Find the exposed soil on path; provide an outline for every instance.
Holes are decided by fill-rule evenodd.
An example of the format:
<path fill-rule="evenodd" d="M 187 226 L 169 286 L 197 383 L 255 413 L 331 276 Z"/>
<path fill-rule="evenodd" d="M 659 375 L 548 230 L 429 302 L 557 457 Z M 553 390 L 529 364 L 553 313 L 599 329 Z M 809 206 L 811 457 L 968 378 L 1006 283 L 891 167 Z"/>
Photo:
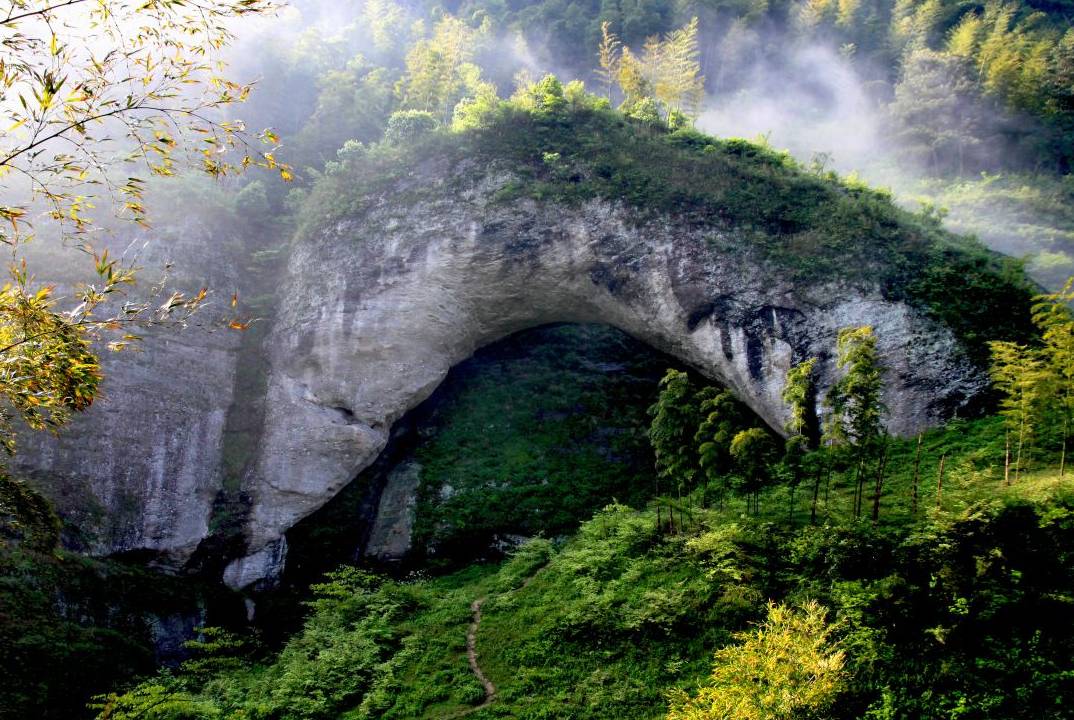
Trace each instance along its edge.
<path fill-rule="evenodd" d="M 494 684 L 489 680 L 480 667 L 478 663 L 476 648 L 477 633 L 481 620 L 481 608 L 486 598 L 481 598 L 474 601 L 471 605 L 471 610 L 473 614 L 473 619 L 467 633 L 467 655 L 469 664 L 474 674 L 484 687 L 486 697 L 483 703 L 474 709 L 486 706 L 494 700 L 497 690 Z"/>
<path fill-rule="evenodd" d="M 472 672 L 482 685 L 485 692 L 485 698 L 480 704 L 456 713 L 446 716 L 443 720 L 454 720 L 465 717 L 490 705 L 495 699 L 497 690 L 494 684 L 484 673 L 479 664 L 476 648 L 477 634 L 481 621 L 481 609 L 486 599 L 482 597 L 474 600 L 471 604 L 472 620 L 468 628 L 466 636 L 466 651 L 468 662 Z"/>
<path fill-rule="evenodd" d="M 485 698 L 480 704 L 456 713 L 444 717 L 443 720 L 457 720 L 487 707 L 495 701 L 497 693 L 497 689 L 495 685 L 484 673 L 478 662 L 478 654 L 476 648 L 478 632 L 482 617 L 482 607 L 488 597 L 482 597 L 474 600 L 471 604 L 472 619 L 466 634 L 466 650 L 468 662 L 472 672 L 484 688 Z M 530 576 L 517 588 L 508 592 L 515 592 L 528 586 L 540 572 L 539 570 Z"/>

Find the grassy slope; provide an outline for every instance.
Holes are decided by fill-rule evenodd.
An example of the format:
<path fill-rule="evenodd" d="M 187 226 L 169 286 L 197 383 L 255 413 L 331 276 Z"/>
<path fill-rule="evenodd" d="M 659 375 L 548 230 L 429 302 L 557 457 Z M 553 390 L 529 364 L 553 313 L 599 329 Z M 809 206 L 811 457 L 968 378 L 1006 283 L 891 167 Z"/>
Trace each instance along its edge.
<path fill-rule="evenodd" d="M 536 539 L 502 566 L 478 565 L 440 578 L 382 581 L 351 571 L 318 588 L 306 626 L 276 658 L 218 674 L 206 687 L 188 677 L 175 686 L 193 712 L 173 717 L 216 717 L 211 712 L 240 711 L 254 718 L 443 718 L 465 713 L 483 700 L 483 691 L 466 663 L 465 640 L 472 600 L 486 598 L 477 644 L 480 663 L 500 692 L 491 706 L 468 714 L 475 718 L 660 718 L 665 712 L 664 691 L 671 686 L 692 687 L 706 675 L 711 654 L 762 613 L 766 599 L 819 599 L 829 607 L 851 661 L 852 677 L 833 718 L 888 717 L 1061 718 L 1062 704 L 1074 698 L 1068 663 L 1074 640 L 1068 617 L 1074 600 L 1074 484 L 1044 466 L 1005 488 L 997 463 L 1001 430 L 992 418 L 931 432 L 923 440 L 922 476 L 933 479 L 937 457 L 947 453 L 945 487 L 941 508 L 936 507 L 933 483 L 923 482 L 919 516 L 911 521 L 907 509 L 915 442 L 901 440 L 891 449 L 891 476 L 880 525 L 846 519 L 852 498 L 850 473 L 837 472 L 821 525 L 810 526 L 802 503 L 789 523 L 786 491 L 779 487 L 763 494 L 760 517 L 746 517 L 742 501 L 731 501 L 721 510 L 695 510 L 683 533 L 659 533 L 654 511 L 615 506 L 599 513 L 563 546 Z"/>
<path fill-rule="evenodd" d="M 731 500 L 723 510 L 696 511 L 685 536 L 656 540 L 654 512 L 626 513 L 605 525 L 635 538 L 636 543 L 606 540 L 600 515 L 584 527 L 527 586 L 519 589 L 517 564 L 535 565 L 527 554 L 506 565 L 490 581 L 490 569 L 429 581 L 430 597 L 441 598 L 429 613 L 417 616 L 411 626 L 420 638 L 454 638 L 454 642 L 431 642 L 433 650 L 408 660 L 398 698 L 386 718 L 439 717 L 481 697 L 476 681 L 460 681 L 457 672 L 467 673 L 463 646 L 470 600 L 488 595 L 480 636 L 481 666 L 501 691 L 498 704 L 471 717 L 576 717 L 659 718 L 666 710 L 663 691 L 672 685 L 691 686 L 707 675 L 710 652 L 730 640 L 730 633 L 756 617 L 767 592 L 789 589 L 757 564 L 765 531 L 785 532 L 808 525 L 809 499 L 799 490 L 793 524 L 787 521 L 790 495 L 785 487 L 766 491 L 759 517 L 746 517 L 744 501 Z M 921 482 L 918 518 L 910 519 L 910 490 L 914 473 L 916 441 L 895 442 L 889 458 L 890 480 L 882 502 L 881 532 L 899 538 L 933 523 L 941 525 L 968 516 L 989 503 L 1011 504 L 1026 500 L 1047 505 L 1057 492 L 1074 492 L 1072 480 L 1059 481 L 1054 467 L 1032 471 L 1015 486 L 1002 485 L 1002 428 L 993 418 L 932 431 L 923 438 L 920 464 Z M 703 555 L 685 550 L 687 539 L 707 530 L 733 527 L 742 552 L 734 561 L 748 582 L 716 590 L 704 578 L 712 570 Z M 827 510 L 821 493 L 821 522 L 833 527 L 852 527 L 853 479 L 849 471 L 834 473 Z M 939 457 L 946 456 L 942 510 L 935 503 Z"/>
<path fill-rule="evenodd" d="M 427 427 L 418 430 L 424 439 L 416 449 L 415 458 L 422 466 L 421 500 L 416 515 L 415 544 L 419 549 L 435 543 L 442 557 L 466 560 L 482 553 L 496 533 L 560 535 L 571 532 L 598 507 L 614 499 L 640 507 L 651 493 L 652 452 L 645 431 L 654 388 L 668 367 L 679 365 L 612 327 L 571 325 L 535 329 L 483 350 L 456 370 Z"/>

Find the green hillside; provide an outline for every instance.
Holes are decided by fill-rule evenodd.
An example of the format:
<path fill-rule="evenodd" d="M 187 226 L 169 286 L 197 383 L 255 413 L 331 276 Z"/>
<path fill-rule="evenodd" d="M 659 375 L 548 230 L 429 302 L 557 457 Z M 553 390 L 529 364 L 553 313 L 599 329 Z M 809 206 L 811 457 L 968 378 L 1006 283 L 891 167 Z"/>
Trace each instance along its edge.
<path fill-rule="evenodd" d="M 818 599 L 827 610 L 834 641 L 847 654 L 846 677 L 834 706 L 816 717 L 1061 718 L 1074 690 L 1067 670 L 1074 637 L 1067 618 L 1074 595 L 1074 558 L 1070 553 L 1073 488 L 1050 470 L 1033 471 L 1008 488 L 995 461 L 1002 456 L 1002 430 L 994 420 L 963 422 L 926 435 L 918 462 L 920 488 L 916 513 L 910 512 L 916 441 L 897 442 L 890 455 L 891 478 L 880 525 L 851 519 L 852 473 L 837 471 L 819 500 L 817 524 L 810 523 L 810 494 L 799 493 L 793 507 L 784 488 L 764 492 L 757 516 L 736 499 L 720 510 L 690 506 L 673 531 L 657 524 L 657 510 L 608 505 L 567 541 L 531 540 L 502 565 L 476 565 L 444 577 L 397 581 L 345 568 L 314 587 L 305 626 L 276 657 L 211 653 L 184 672 L 150 681 L 113 702 L 106 717 L 148 717 L 367 718 L 435 718 L 467 716 L 478 718 L 661 718 L 667 713 L 667 692 L 678 687 L 690 692 L 711 672 L 712 654 L 764 618 L 768 599 L 793 604 Z M 491 704 L 467 662 L 466 641 L 474 600 L 483 600 L 475 641 L 479 666 L 497 690 Z M 939 457 L 946 457 L 941 497 L 936 494 Z"/>
<path fill-rule="evenodd" d="M 1074 127 L 1074 0 L 296 0 L 282 7 L 266 0 L 10 0 L 0 11 L 0 240 L 10 255 L 0 297 L 0 445 L 17 459 L 0 462 L 0 720 L 561 720 L 1068 720 L 1074 711 Z M 410 257 L 387 257 L 317 287 L 324 258 L 364 258 L 355 228 L 404 252 L 411 237 L 373 224 L 381 210 L 421 211 L 429 235 L 451 203 L 467 203 L 474 228 L 483 209 L 535 218 L 614 209 L 616 221 L 691 231 L 690 269 L 701 277 L 730 259 L 820 314 L 849 300 L 880 301 L 914 327 L 914 342 L 941 344 L 970 387 L 944 387 L 945 398 L 974 397 L 943 424 L 903 438 L 888 431 L 926 417 L 895 394 L 947 383 L 904 361 L 936 348 L 905 348 L 895 369 L 884 327 L 825 325 L 817 359 L 796 356 L 816 338 L 765 349 L 764 410 L 786 409 L 787 426 L 770 427 L 727 389 L 612 327 L 566 324 L 531 328 L 479 349 L 403 418 L 402 384 L 330 367 L 364 331 L 361 303 L 406 297 L 359 287 L 365 270 L 379 291 L 409 282 Z M 417 480 L 382 517 L 408 519 L 409 550 L 396 557 L 368 552 L 386 485 L 400 468 Z M 465 324 L 466 306 L 413 313 L 385 303 L 381 316 L 421 334 L 421 322 Z M 422 372 L 447 360 L 389 354 L 424 345 L 402 332 L 372 351 Z M 371 463 L 341 489 L 318 451 Z M 268 439 L 302 412 L 319 413 L 307 428 L 279 455 Z"/>

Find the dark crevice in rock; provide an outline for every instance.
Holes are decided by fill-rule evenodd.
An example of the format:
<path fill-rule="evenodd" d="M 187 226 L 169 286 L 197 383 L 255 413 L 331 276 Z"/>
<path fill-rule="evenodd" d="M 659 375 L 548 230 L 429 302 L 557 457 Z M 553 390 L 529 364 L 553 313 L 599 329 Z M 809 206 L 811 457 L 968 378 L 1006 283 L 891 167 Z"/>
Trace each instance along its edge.
<path fill-rule="evenodd" d="M 335 406 L 330 409 L 338 414 L 341 420 L 346 424 L 351 424 L 355 422 L 355 415 L 353 411 L 346 407 L 340 406 Z"/>
<path fill-rule="evenodd" d="M 219 579 L 228 563 L 234 558 L 243 556 L 248 549 L 244 531 L 252 506 L 252 499 L 247 492 L 221 489 L 217 494 L 214 500 L 211 516 L 210 535 L 201 541 L 184 568 L 185 572 L 209 579 Z"/>
<path fill-rule="evenodd" d="M 716 309 L 716 303 L 712 302 L 708 302 L 696 308 L 689 313 L 687 320 L 687 328 L 692 333 L 705 320 L 712 316 Z"/>

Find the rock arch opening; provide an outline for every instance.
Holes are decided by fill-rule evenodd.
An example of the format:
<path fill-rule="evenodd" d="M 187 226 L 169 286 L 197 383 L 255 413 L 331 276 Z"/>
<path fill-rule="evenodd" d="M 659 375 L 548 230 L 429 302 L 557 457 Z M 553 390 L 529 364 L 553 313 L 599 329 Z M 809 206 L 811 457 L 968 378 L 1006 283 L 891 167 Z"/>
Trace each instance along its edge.
<path fill-rule="evenodd" d="M 434 393 L 395 424 L 390 441 L 376 461 L 322 507 L 287 531 L 288 559 L 282 580 L 285 587 L 304 588 L 322 573 L 342 563 L 356 561 L 407 569 L 415 567 L 447 567 L 496 556 L 522 538 L 541 533 L 552 536 L 569 533 L 596 509 L 613 500 L 639 506 L 653 494 L 653 458 L 647 436 L 649 407 L 656 398 L 658 382 L 668 368 L 687 369 L 681 362 L 610 326 L 594 324 L 552 324 L 521 331 L 484 347 L 454 367 Z"/>
<path fill-rule="evenodd" d="M 888 372 L 890 430 L 905 434 L 936 421 L 950 400 L 960 404 L 983 388 L 985 377 L 967 357 L 951 331 L 904 302 L 887 298 L 880 286 L 836 280 L 807 282 L 763 262 L 745 245 L 732 243 L 724 230 L 679 218 L 642 216 L 614 203 L 596 200 L 576 206 L 524 202 L 498 204 L 452 196 L 445 202 L 419 208 L 385 201 L 298 244 L 290 260 L 289 276 L 267 349 L 270 370 L 259 450 L 246 479 L 254 500 L 246 528 L 249 555 L 228 565 L 223 579 L 237 588 L 278 573 L 286 551 L 284 532 L 319 508 L 379 455 L 387 443 L 394 423 L 432 394 L 451 368 L 481 347 L 519 331 L 552 322 L 604 323 L 618 328 L 726 386 L 774 429 L 784 426 L 786 411 L 780 397 L 787 370 L 796 360 L 819 356 L 818 386 L 822 393 L 835 375 L 830 359 L 840 327 L 869 324 L 876 329 Z"/>

